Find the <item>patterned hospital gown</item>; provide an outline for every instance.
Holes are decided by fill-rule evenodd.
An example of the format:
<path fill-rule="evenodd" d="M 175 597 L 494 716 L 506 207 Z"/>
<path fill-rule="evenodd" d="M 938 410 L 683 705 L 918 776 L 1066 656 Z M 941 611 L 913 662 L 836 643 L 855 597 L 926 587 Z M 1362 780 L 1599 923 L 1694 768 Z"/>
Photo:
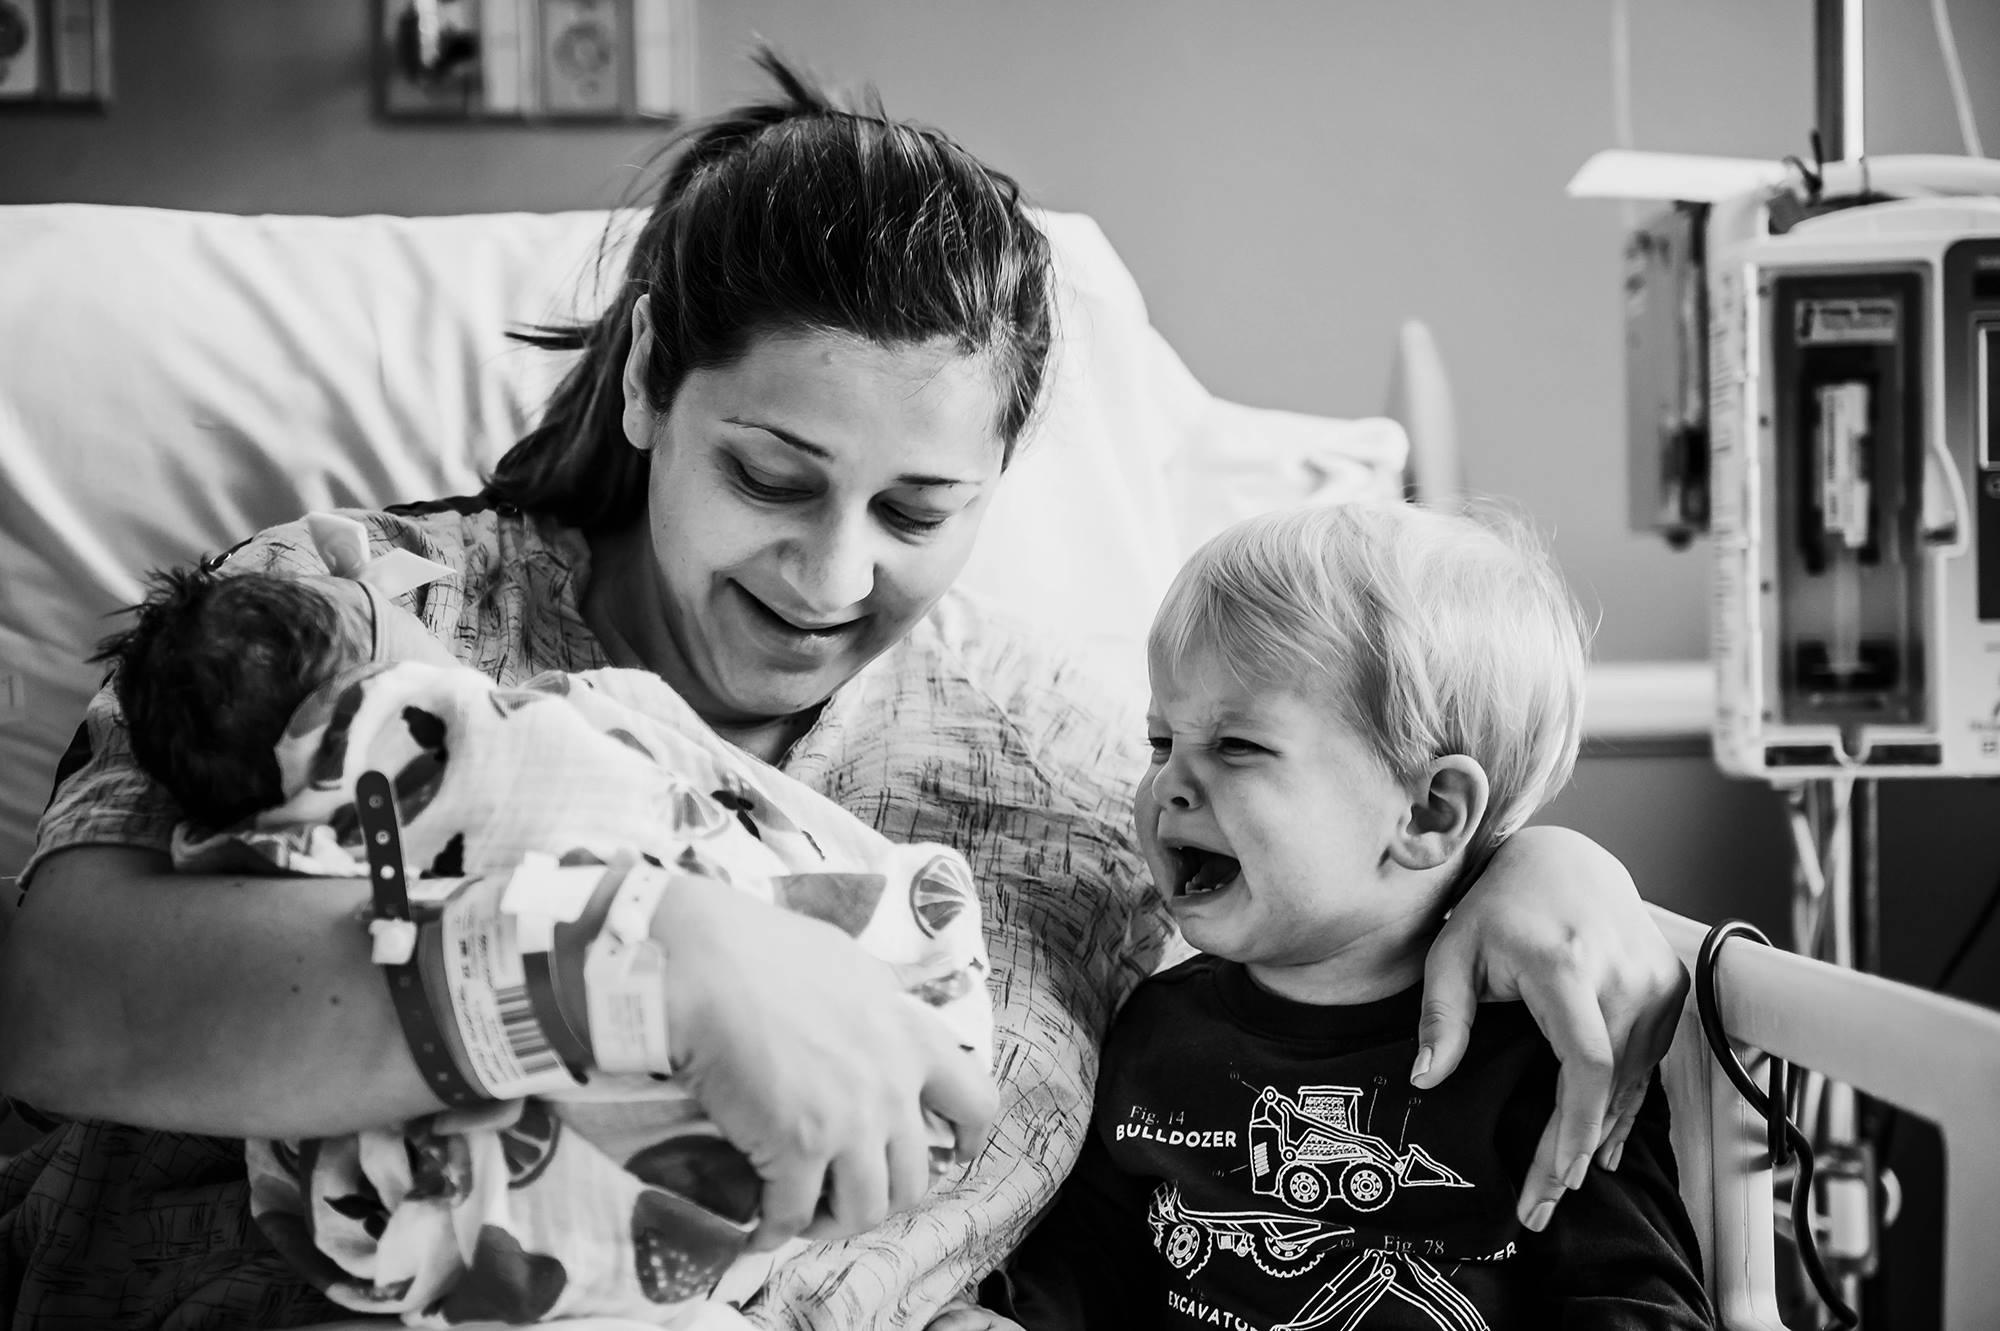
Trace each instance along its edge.
<path fill-rule="evenodd" d="M 1001 1110 L 988 1148 L 963 1178 L 865 1236 L 816 1247 L 785 1266 L 747 1316 L 764 1327 L 845 1328 L 915 1325 L 1000 1262 L 1053 1193 L 1077 1154 L 1088 1118 L 1099 1043 L 1112 1010 L 1158 960 L 1169 927 L 1151 899 L 1129 824 L 1132 789 L 1146 759 L 1135 699 L 1116 699 L 1086 674 L 956 595 L 833 697 L 781 767 L 894 839 L 944 841 L 966 854 L 981 889 L 996 1021 Z M 64 1328 L 223 1328 L 304 1324 L 338 1315 L 280 1264 L 249 1218 L 240 1143 L 96 1123 L 68 1123 L 0 1171 L 0 1324 Z M 405 601 L 461 659 L 509 686 L 547 670 L 581 671 L 609 664 L 578 610 L 590 554 L 579 532 L 473 500 L 354 515 L 367 524 L 377 552 L 397 544 L 457 570 Z M 86 713 L 84 765 L 67 774 L 41 824 L 34 862 L 60 848 L 101 843 L 166 849 L 178 812 L 132 764 L 110 695 L 101 691 Z M 265 531 L 229 556 L 227 569 L 325 572 L 302 523 Z"/>

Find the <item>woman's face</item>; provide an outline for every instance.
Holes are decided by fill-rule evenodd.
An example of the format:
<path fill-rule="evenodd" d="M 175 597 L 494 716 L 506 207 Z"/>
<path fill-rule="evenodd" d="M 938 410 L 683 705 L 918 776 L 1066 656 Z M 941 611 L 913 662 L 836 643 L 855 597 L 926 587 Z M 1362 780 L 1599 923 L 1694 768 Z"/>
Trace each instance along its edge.
<path fill-rule="evenodd" d="M 734 366 L 690 372 L 666 413 L 654 411 L 638 384 L 652 329 L 645 300 L 635 310 L 635 342 L 624 380 L 627 441 L 650 455 L 647 521 L 653 562 L 651 624 L 633 607 L 620 607 L 619 616 L 654 647 L 641 653 L 713 724 L 748 725 L 789 716 L 816 706 L 923 617 L 962 571 L 1002 467 L 997 390 L 989 364 L 940 343 L 889 348 L 841 333 L 796 333 L 760 338 Z"/>

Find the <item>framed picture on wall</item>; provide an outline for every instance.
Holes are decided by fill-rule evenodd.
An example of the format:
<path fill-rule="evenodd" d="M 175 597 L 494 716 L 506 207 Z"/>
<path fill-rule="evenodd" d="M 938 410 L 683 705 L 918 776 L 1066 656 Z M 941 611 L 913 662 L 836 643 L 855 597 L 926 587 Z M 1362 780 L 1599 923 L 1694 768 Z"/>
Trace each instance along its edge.
<path fill-rule="evenodd" d="M 101 107 L 109 100 L 111 83 L 110 44 L 110 0 L 0 0 L 0 105 Z"/>
<path fill-rule="evenodd" d="M 386 118 L 420 120 L 486 120 L 599 123 L 669 118 L 693 110 L 694 0 L 376 0 L 376 83 L 378 112 Z"/>

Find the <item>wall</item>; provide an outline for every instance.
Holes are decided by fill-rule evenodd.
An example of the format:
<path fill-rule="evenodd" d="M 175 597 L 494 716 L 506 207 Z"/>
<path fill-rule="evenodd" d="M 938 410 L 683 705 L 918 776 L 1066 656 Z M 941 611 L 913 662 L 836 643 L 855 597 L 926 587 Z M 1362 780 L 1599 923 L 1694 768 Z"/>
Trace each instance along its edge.
<path fill-rule="evenodd" d="M 1612 140 L 1610 1 L 1522 0 L 1502 6 L 1402 0 L 1261 0 L 1246 6 L 1198 0 L 868 0 L 701 0 L 701 103 L 714 107 L 757 84 L 742 54 L 759 33 L 837 81 L 875 80 L 895 110 L 936 121 L 1018 175 L 1041 202 L 1097 216 L 1136 273 L 1168 338 L 1215 391 L 1251 402 L 1354 415 L 1382 401 L 1392 329 L 1412 313 L 1434 323 L 1458 389 L 1471 485 L 1521 498 L 1549 525 L 1572 580 L 1604 610 L 1599 650 L 1614 659 L 1699 656 L 1704 650 L 1705 562 L 1626 531 L 1621 493 L 1619 205 L 1567 201 L 1561 187 L 1577 163 Z M 223 0 L 122 0 L 116 6 L 118 103 L 109 116 L 11 110 L 0 116 L 0 201 L 95 200 L 241 211 L 413 213 L 592 206 L 618 200 L 654 137 L 647 129 L 453 128 L 376 122 L 369 114 L 367 21 L 352 0 L 294 0 L 250 7 Z M 1631 3 L 1634 123 L 1639 146 L 1768 156 L 1805 151 L 1811 111 L 1809 4 L 1775 0 Z M 1878 149 L 1953 148 L 1955 136 L 1923 7 L 1876 5 L 1872 142 Z M 1959 24 L 1994 134 L 2000 137 L 2000 83 L 1979 77 L 1981 55 L 2000 51 L 2000 12 L 1986 5 Z"/>
<path fill-rule="evenodd" d="M 1602 612 L 1599 652 L 1612 660 L 1703 656 L 1708 561 L 1624 529 L 1620 298 L 1620 207 L 1565 200 L 1562 185 L 1589 152 L 1612 143 L 1611 0 L 1241 0 L 701 0 L 701 104 L 714 108 L 758 86 L 742 55 L 759 34 L 837 82 L 874 80 L 893 111 L 933 120 L 1020 177 L 1039 202 L 1096 216 L 1138 277 L 1164 334 L 1214 391 L 1245 401 L 1334 414 L 1367 414 L 1381 403 L 1397 321 L 1420 315 L 1436 329 L 1458 393 L 1471 485 L 1518 498 L 1549 527 L 1569 577 Z M 364 7 L 349 0 L 117 0 L 117 104 L 108 116 L 0 111 L 0 202 L 85 200 L 238 211 L 423 213 L 600 206 L 620 199 L 655 136 L 643 129 L 433 128 L 370 118 Z M 1763 156 L 1806 152 L 1813 107 L 1808 0 L 1630 0 L 1634 142 L 1641 147 Z M 1699 917 L 1737 914 L 1780 927 L 1788 850 L 1778 802 L 1767 790 L 1724 780 L 1699 758 L 1591 758 L 1553 813 L 1621 854 L 1649 895 Z M 1883 794 L 1884 967 L 1903 978 L 1932 978 L 2000 867 L 2000 845 L 1974 839 L 1993 803 L 1985 786 L 1910 783 Z M 1870 146 L 1874 152 L 1959 150 L 1927 4 L 1878 0 L 1869 14 Z M 2000 6 L 1956 0 L 1958 35 L 1987 135 L 2000 139 Z M 2000 936 L 1972 956 L 1961 992 L 2000 1002 Z M 1896 1325 L 1927 1325 L 1919 1298 Z"/>

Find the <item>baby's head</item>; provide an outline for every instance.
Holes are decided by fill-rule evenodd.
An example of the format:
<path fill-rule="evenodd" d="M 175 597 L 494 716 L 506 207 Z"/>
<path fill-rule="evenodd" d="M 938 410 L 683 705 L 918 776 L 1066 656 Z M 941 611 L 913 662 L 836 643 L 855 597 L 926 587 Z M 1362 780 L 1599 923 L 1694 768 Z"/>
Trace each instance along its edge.
<path fill-rule="evenodd" d="M 1578 750 L 1586 636 L 1577 608 L 1545 554 L 1522 525 L 1495 514 L 1472 518 L 1404 504 L 1320 505 L 1251 518 L 1204 544 L 1171 585 L 1149 635 L 1153 760 L 1138 793 L 1138 831 L 1157 884 L 1192 945 L 1247 964 L 1266 986 L 1310 1002 L 1378 997 L 1418 978 L 1427 943 L 1467 877 L 1566 782 Z"/>
<path fill-rule="evenodd" d="M 316 690 L 351 668 L 374 661 L 423 660 L 447 665 L 453 660 L 416 617 L 358 581 L 334 576 L 286 577 L 256 572 L 231 575 L 191 567 L 155 573 L 131 627 L 104 640 L 94 660 L 112 662 L 116 692 L 137 764 L 165 787 L 191 819 L 212 828 L 225 827 L 284 799 L 274 749 L 293 713 Z"/>

